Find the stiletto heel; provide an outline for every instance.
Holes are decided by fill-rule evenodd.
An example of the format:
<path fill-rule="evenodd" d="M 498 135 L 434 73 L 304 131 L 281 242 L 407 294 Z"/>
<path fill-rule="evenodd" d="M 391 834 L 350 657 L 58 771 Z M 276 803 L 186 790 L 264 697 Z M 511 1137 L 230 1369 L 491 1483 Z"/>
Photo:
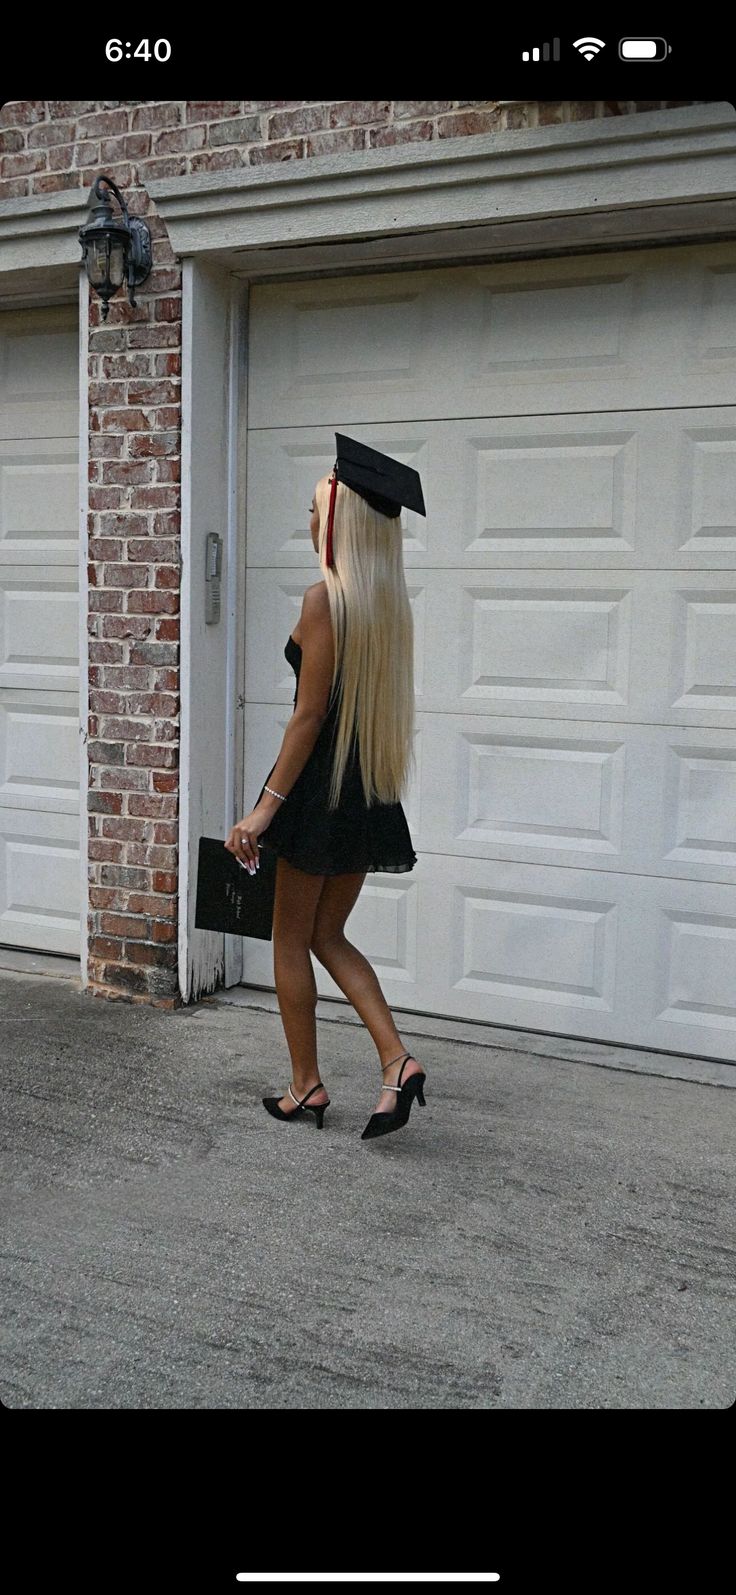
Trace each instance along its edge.
<path fill-rule="evenodd" d="M 305 1096 L 301 1101 L 294 1095 L 290 1085 L 287 1089 L 289 1095 L 297 1105 L 294 1111 L 290 1113 L 286 1113 L 279 1107 L 279 1097 L 263 1097 L 262 1102 L 269 1114 L 283 1122 L 289 1122 L 302 1117 L 308 1113 L 314 1113 L 317 1129 L 323 1128 L 324 1115 L 330 1102 L 323 1104 L 306 1106 L 308 1099 L 314 1092 L 323 1087 L 320 1080 Z"/>
<path fill-rule="evenodd" d="M 397 1105 L 390 1113 L 374 1112 L 362 1133 L 361 1139 L 369 1139 L 384 1135 L 405 1125 L 409 1118 L 412 1102 L 416 1098 L 422 1106 L 426 1105 L 423 1090 L 426 1079 L 425 1072 L 418 1072 L 408 1078 L 402 1086 L 401 1079 L 406 1062 L 410 1060 L 415 1061 L 412 1055 L 407 1052 L 383 1067 L 384 1072 L 393 1063 L 399 1062 L 399 1058 L 403 1059 L 399 1075 L 399 1084 L 395 1086 L 384 1085 L 383 1089 L 396 1091 L 397 1095 Z"/>

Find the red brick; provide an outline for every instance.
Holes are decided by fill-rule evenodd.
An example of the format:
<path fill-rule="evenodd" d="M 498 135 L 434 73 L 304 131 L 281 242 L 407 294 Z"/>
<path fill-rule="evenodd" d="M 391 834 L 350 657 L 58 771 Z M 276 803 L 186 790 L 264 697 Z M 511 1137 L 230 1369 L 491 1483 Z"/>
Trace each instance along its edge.
<path fill-rule="evenodd" d="M 110 510 L 115 510 L 121 507 L 123 503 L 122 489 L 118 487 L 91 487 L 88 493 L 88 501 L 90 509 L 95 511 Z"/>
<path fill-rule="evenodd" d="M 109 612 L 122 611 L 124 593 L 105 589 L 92 589 L 88 595 L 88 607 L 90 611 Z"/>
<path fill-rule="evenodd" d="M 168 872 L 161 870 L 154 870 L 152 880 L 153 888 L 154 892 L 165 894 L 170 894 L 175 892 L 177 888 L 177 875 L 173 872 Z"/>
<path fill-rule="evenodd" d="M 160 845 L 170 844 L 175 845 L 178 843 L 179 828 L 177 823 L 173 822 L 160 822 L 153 825 L 153 843 Z"/>
<path fill-rule="evenodd" d="M 178 748 L 174 747 L 134 742 L 128 745 L 126 749 L 126 762 L 132 765 L 144 766 L 153 770 L 162 769 L 174 769 L 178 767 Z"/>
<path fill-rule="evenodd" d="M 150 822 L 140 819 L 136 819 L 123 816 L 106 818 L 103 821 L 103 833 L 105 837 L 122 841 L 147 841 L 150 828 Z"/>
<path fill-rule="evenodd" d="M 399 125 L 393 124 L 383 128 L 370 129 L 368 133 L 369 147 L 374 148 L 390 147 L 413 142 L 432 140 L 433 132 L 433 124 L 429 121 L 418 121 Z"/>
<path fill-rule="evenodd" d="M 137 510 L 149 509 L 158 510 L 165 508 L 176 508 L 179 500 L 179 493 L 176 485 L 154 484 L 145 486 L 133 487 L 130 494 L 132 507 Z"/>
<path fill-rule="evenodd" d="M 130 649 L 130 664 L 144 664 L 167 665 L 176 663 L 178 650 L 175 644 L 154 640 L 132 643 Z M 161 624 L 175 624 L 170 621 Z"/>
<path fill-rule="evenodd" d="M 388 121 L 390 113 L 390 102 L 344 101 L 330 105 L 329 126 L 333 128 L 351 127 L 363 124 Z"/>
<path fill-rule="evenodd" d="M 47 162 L 45 153 L 40 150 L 35 153 L 23 153 L 7 155 L 0 158 L 0 175 L 4 178 L 11 178 L 24 176 L 45 171 Z M 50 181 L 55 184 L 55 178 Z"/>
<path fill-rule="evenodd" d="M 91 641 L 88 645 L 88 655 L 91 661 L 103 664 L 117 664 L 123 660 L 123 649 L 121 644 L 105 641 Z"/>
<path fill-rule="evenodd" d="M 100 922 L 101 930 L 105 933 L 129 939 L 145 940 L 150 938 L 150 923 L 149 918 L 127 914 L 116 914 L 103 911 L 100 916 Z"/>
<path fill-rule="evenodd" d="M 127 544 L 127 557 L 130 562 L 141 561 L 149 562 L 154 561 L 161 561 L 167 564 L 172 564 L 178 552 L 178 540 L 173 539 L 156 538 L 152 536 L 147 538 L 135 539 L 130 539 Z"/>
<path fill-rule="evenodd" d="M 122 940 L 115 940 L 109 937 L 95 936 L 90 939 L 88 949 L 90 956 L 106 959 L 116 959 L 122 955 L 123 945 Z"/>
<path fill-rule="evenodd" d="M 362 128 L 341 129 L 310 135 L 307 140 L 307 156 L 318 156 L 327 154 L 363 150 L 366 144 L 366 129 Z"/>
<path fill-rule="evenodd" d="M 104 568 L 104 585 L 109 588 L 122 588 L 129 591 L 146 589 L 148 585 L 149 573 L 153 567 L 139 563 L 130 564 L 126 563 L 107 563 Z"/>
<path fill-rule="evenodd" d="M 178 810 L 177 794 L 149 793 L 140 795 L 130 796 L 128 806 L 128 813 L 149 816 L 158 819 L 176 817 Z"/>
<path fill-rule="evenodd" d="M 153 130 L 163 127 L 169 127 L 180 124 L 181 118 L 181 108 L 178 101 L 167 101 L 159 103 L 144 102 L 132 111 L 131 120 L 131 128 L 135 130 L 142 129 Z"/>
<path fill-rule="evenodd" d="M 129 454 L 131 459 L 144 458 L 156 458 L 178 453 L 180 446 L 179 433 L 174 431 L 163 433 L 146 435 L 142 434 L 134 434 L 129 440 Z"/>
<path fill-rule="evenodd" d="M 123 485 L 147 483 L 151 479 L 152 463 L 144 459 L 139 461 L 124 460 L 104 461 L 102 465 L 102 478 L 105 483 L 115 483 Z"/>
<path fill-rule="evenodd" d="M 165 296 L 154 300 L 154 318 L 156 322 L 169 323 L 177 323 L 181 321 L 182 309 L 181 298 L 177 296 Z"/>
<path fill-rule="evenodd" d="M 88 811 L 102 812 L 110 814 L 121 814 L 123 801 L 122 795 L 109 792 L 97 792 L 93 790 L 87 792 L 87 807 Z"/>
<path fill-rule="evenodd" d="M 178 590 L 181 584 L 181 567 L 177 566 L 158 566 L 155 570 L 155 589 L 173 589 Z"/>
<path fill-rule="evenodd" d="M 497 107 L 478 111 L 461 111 L 437 118 L 437 130 L 440 138 L 451 138 L 469 136 L 486 132 L 498 131 L 504 127 L 503 107 Z"/>
<path fill-rule="evenodd" d="M 126 108 L 116 110 L 105 110 L 91 115 L 80 120 L 80 131 L 86 137 L 113 135 L 126 131 L 128 127 L 129 112 Z M 116 174 L 115 181 L 119 182 Z"/>
<path fill-rule="evenodd" d="M 145 432 L 150 430 L 150 420 L 142 409 L 134 409 L 116 408 L 107 410 L 101 411 L 101 430 L 108 431 Z"/>
<path fill-rule="evenodd" d="M 5 181 L 0 181 L 0 201 L 7 200 L 28 195 L 30 188 L 30 183 L 28 177 L 17 177 L 17 178 Z M 2 165 L 0 161 L 0 170 Z"/>
<path fill-rule="evenodd" d="M 98 778 L 98 786 L 100 790 L 112 790 L 136 794 L 147 791 L 147 773 L 143 770 L 115 767 L 108 769 L 102 766 L 98 766 L 96 771 Z M 124 745 L 119 743 L 121 753 L 124 754 Z M 128 801 L 128 811 L 130 814 L 130 795 Z"/>
<path fill-rule="evenodd" d="M 21 126 L 34 124 L 45 120 L 47 115 L 47 106 L 45 100 L 6 101 L 0 109 L 0 126 L 13 125 Z"/>
<path fill-rule="evenodd" d="M 125 742 L 150 741 L 152 728 L 149 722 L 117 717 L 104 717 L 102 721 L 102 734 L 108 739 Z"/>
<path fill-rule="evenodd" d="M 106 691 L 89 691 L 89 704 L 91 709 L 99 713 L 105 711 L 115 713 L 123 713 L 126 705 L 126 700 L 123 694 Z"/>
<path fill-rule="evenodd" d="M 127 901 L 127 908 L 131 913 L 144 914 L 156 919 L 170 921 L 176 918 L 176 898 L 172 896 L 166 899 L 159 895 L 138 893 L 129 893 Z"/>
<path fill-rule="evenodd" d="M 160 590 L 134 590 L 127 593 L 127 612 L 139 614 L 162 614 L 173 615 L 179 611 L 179 594 Z"/>
<path fill-rule="evenodd" d="M 143 715 L 148 714 L 173 716 L 178 713 L 178 695 L 155 692 L 133 692 L 127 694 L 127 709 L 130 714 Z"/>
<path fill-rule="evenodd" d="M 155 636 L 157 640 L 166 641 L 178 641 L 180 633 L 180 624 L 179 619 L 160 619 L 156 621 L 155 628 Z"/>
<path fill-rule="evenodd" d="M 270 164 L 282 161 L 302 158 L 305 153 L 305 145 L 302 139 L 284 141 L 269 145 L 254 145 L 248 150 L 249 163 L 253 165 Z"/>
<path fill-rule="evenodd" d="M 114 862 L 122 857 L 122 845 L 114 841 L 95 838 L 89 838 L 87 846 L 88 858 L 90 862 Z"/>
<path fill-rule="evenodd" d="M 126 964 L 118 963 L 105 963 L 100 970 L 100 977 L 105 983 L 124 987 L 126 991 L 137 991 L 144 992 L 148 990 L 144 971 L 140 969 L 135 969 Z"/>
<path fill-rule="evenodd" d="M 160 156 L 164 156 L 197 150 L 202 148 L 206 141 L 206 128 L 202 125 L 188 125 L 153 133 L 153 154 Z"/>

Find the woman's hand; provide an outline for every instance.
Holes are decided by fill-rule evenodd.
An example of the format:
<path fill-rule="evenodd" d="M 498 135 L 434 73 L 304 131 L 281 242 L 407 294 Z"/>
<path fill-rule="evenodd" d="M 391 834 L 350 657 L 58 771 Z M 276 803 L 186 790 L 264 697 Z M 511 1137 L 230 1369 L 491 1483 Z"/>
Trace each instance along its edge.
<path fill-rule="evenodd" d="M 253 811 L 232 828 L 224 846 L 233 853 L 243 867 L 247 867 L 252 874 L 259 865 L 259 854 L 257 839 L 268 827 L 273 816 L 256 807 Z"/>

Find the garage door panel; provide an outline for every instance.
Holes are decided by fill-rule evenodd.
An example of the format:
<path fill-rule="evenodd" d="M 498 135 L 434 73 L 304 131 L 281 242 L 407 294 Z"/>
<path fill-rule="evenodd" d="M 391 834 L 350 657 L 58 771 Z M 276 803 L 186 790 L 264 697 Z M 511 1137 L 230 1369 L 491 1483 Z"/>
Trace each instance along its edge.
<path fill-rule="evenodd" d="M 564 870 L 493 861 L 453 860 L 444 871 L 436 860 L 421 881 L 421 924 L 430 923 L 435 981 L 431 998 L 426 972 L 420 960 L 420 985 L 429 1011 L 536 1030 L 691 1053 L 733 1061 L 736 1057 L 736 1001 L 732 978 L 736 941 L 736 899 L 722 887 L 707 883 L 652 881 L 649 877 Z"/>
<path fill-rule="evenodd" d="M 576 568 L 593 563 L 597 569 L 736 569 L 736 425 L 732 409 L 721 405 L 710 410 L 650 411 L 503 418 L 352 427 L 352 435 L 420 471 L 429 512 L 427 519 L 404 510 L 401 523 L 405 569 Z M 253 565 L 309 564 L 314 557 L 304 516 L 317 480 L 333 468 L 335 426 L 327 433 L 322 428 L 270 429 L 251 435 L 248 506 Z"/>
<path fill-rule="evenodd" d="M 0 440 L 0 565 L 27 562 L 48 565 L 65 565 L 76 571 L 78 547 L 78 447 L 76 438 L 72 441 L 61 439 L 14 441 Z"/>
<path fill-rule="evenodd" d="M 66 437 L 78 441 L 79 429 L 78 388 L 79 381 L 78 316 L 76 306 L 68 305 L 6 312 L 0 316 L 0 439 Z"/>
<path fill-rule="evenodd" d="M 79 644 L 78 319 L 75 305 L 0 313 L 0 942 L 78 956 L 80 943 L 79 775 Z"/>
<path fill-rule="evenodd" d="M 21 809 L 0 808 L 0 943 L 60 953 L 78 953 L 80 906 L 79 841 L 79 820 L 71 815 L 27 810 L 25 806 Z"/>
<path fill-rule="evenodd" d="M 75 572 L 68 575 L 62 570 L 47 575 L 36 567 L 11 567 L 0 569 L 0 687 L 21 686 L 66 691 L 78 682 L 79 668 L 78 602 L 78 583 Z"/>
<path fill-rule="evenodd" d="M 0 809 L 17 808 L 22 801 L 24 809 L 77 815 L 79 811 L 79 733 L 78 700 L 76 694 L 49 694 L 24 690 L 16 692 L 0 689 Z"/>
<path fill-rule="evenodd" d="M 415 845 L 424 853 L 503 860 L 721 882 L 736 886 L 736 754 L 732 733 L 689 729 L 685 735 L 666 727 L 614 724 L 605 729 L 589 722 L 503 717 L 436 716 L 422 713 L 416 717 L 421 731 L 422 769 L 414 784 L 422 793 Z"/>
<path fill-rule="evenodd" d="M 606 255 L 467 266 L 256 286 L 251 295 L 249 426 L 257 428 L 329 424 L 339 415 L 347 427 L 364 422 L 474 415 L 501 415 L 722 404 L 736 402 L 736 280 L 731 243 L 667 249 L 666 292 L 662 289 L 663 250 L 623 251 Z"/>
<path fill-rule="evenodd" d="M 714 573 L 576 571 L 564 574 L 500 570 L 471 580 L 461 571 L 450 582 L 443 571 L 408 571 L 407 585 L 414 618 L 416 711 L 435 714 L 570 719 L 732 729 L 736 720 L 736 580 Z M 282 656 L 286 639 L 297 623 L 305 590 L 317 577 L 315 560 L 309 568 L 248 571 L 250 619 L 246 639 L 246 696 L 250 702 L 273 698 L 277 685 L 286 700 L 293 701 L 293 678 Z"/>
<path fill-rule="evenodd" d="M 418 708 L 436 713 L 523 714 L 552 717 L 733 727 L 736 712 L 736 582 L 716 573 L 587 570 L 564 573 L 497 569 L 471 577 L 461 570 L 451 582 L 440 571 L 425 572 L 426 621 L 424 642 L 432 656 Z M 420 573 L 410 573 L 416 586 Z"/>

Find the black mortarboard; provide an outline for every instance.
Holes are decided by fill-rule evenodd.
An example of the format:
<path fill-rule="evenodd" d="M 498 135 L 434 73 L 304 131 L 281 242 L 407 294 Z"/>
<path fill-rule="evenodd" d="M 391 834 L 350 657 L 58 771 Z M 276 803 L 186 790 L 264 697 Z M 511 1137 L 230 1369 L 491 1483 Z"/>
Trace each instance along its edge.
<path fill-rule="evenodd" d="M 337 453 L 335 469 L 339 481 L 359 494 L 374 508 L 388 517 L 396 518 L 404 506 L 426 517 L 426 512 L 419 474 L 416 470 L 352 438 L 335 433 Z"/>
<path fill-rule="evenodd" d="M 337 455 L 332 475 L 326 539 L 326 564 L 331 567 L 334 563 L 333 542 L 334 508 L 338 481 L 360 495 L 374 509 L 390 518 L 398 518 L 403 506 L 426 516 L 420 476 L 416 470 L 352 438 L 335 433 Z"/>

